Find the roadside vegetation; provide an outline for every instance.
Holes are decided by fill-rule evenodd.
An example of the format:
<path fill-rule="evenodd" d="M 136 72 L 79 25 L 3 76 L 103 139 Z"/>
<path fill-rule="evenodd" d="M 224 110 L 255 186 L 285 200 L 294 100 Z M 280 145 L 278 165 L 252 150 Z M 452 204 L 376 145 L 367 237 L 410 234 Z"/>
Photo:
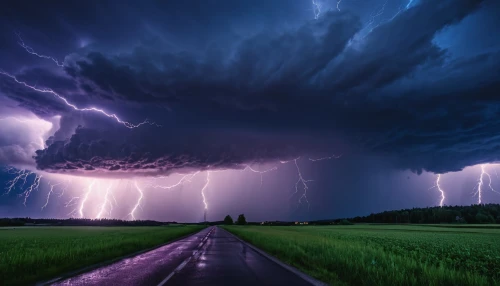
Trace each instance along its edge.
<path fill-rule="evenodd" d="M 264 250 L 268 253 L 318 279 L 333 285 L 500 285 L 500 229 L 453 227 L 394 225 L 366 225 L 308 226 L 223 226 L 228 230 L 250 243 Z"/>
<path fill-rule="evenodd" d="M 201 230 L 204 226 L 196 225 L 175 226 L 139 227 L 30 227 L 0 228 L 0 285 L 24 285 L 53 278 L 58 275 L 97 263 L 105 261 L 159 245 L 188 234 Z"/>

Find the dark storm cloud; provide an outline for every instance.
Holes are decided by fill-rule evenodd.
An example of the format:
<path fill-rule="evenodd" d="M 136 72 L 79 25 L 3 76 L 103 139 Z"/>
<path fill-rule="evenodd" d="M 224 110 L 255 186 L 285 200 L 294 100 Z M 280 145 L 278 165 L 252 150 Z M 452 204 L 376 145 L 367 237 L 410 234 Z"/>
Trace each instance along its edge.
<path fill-rule="evenodd" d="M 243 16 L 238 23 L 239 9 L 232 14 L 226 5 L 220 12 L 230 20 L 212 20 L 201 11 L 187 9 L 183 23 L 192 22 L 196 28 L 182 24 L 175 30 L 170 30 L 172 19 L 167 17 L 162 24 L 161 12 L 156 12 L 148 19 L 143 12 L 155 10 L 148 6 L 134 12 L 133 22 L 150 19 L 141 29 L 130 29 L 130 35 L 138 35 L 143 30 L 158 37 L 136 37 L 134 41 L 121 37 L 126 29 L 113 26 L 107 31 L 116 31 L 108 41 L 66 57 L 63 81 L 48 79 L 54 88 L 68 93 L 75 100 L 111 108 L 124 118 L 152 118 L 163 126 L 126 130 L 121 126 L 103 122 L 108 119 L 89 115 L 69 140 L 51 139 L 48 149 L 37 152 L 36 160 L 39 168 L 60 171 L 65 169 L 122 171 L 147 170 L 166 172 L 183 168 L 231 168 L 247 162 L 260 162 L 316 153 L 323 154 L 351 152 L 373 153 L 390 157 L 397 166 L 419 172 L 423 169 L 438 172 L 457 170 L 469 165 L 497 160 L 498 104 L 494 90 L 498 90 L 498 54 L 492 53 L 465 59 L 448 59 L 447 51 L 440 48 L 434 41 L 436 34 L 448 26 L 456 24 L 482 6 L 480 0 L 436 1 L 426 0 L 405 11 L 366 34 L 360 18 L 351 12 L 326 12 L 317 20 L 286 28 L 273 21 L 263 21 L 265 25 L 253 30 L 249 28 L 255 20 Z M 260 2 L 256 6 L 265 14 L 279 5 L 268 7 Z M 21 98 L 22 91 L 11 92 L 7 92 L 12 98 Z M 81 27 L 78 18 L 70 26 Z M 285 14 L 275 18 L 289 21 Z M 95 35 L 104 36 L 95 26 Z M 127 42 L 132 49 L 122 49 Z M 119 51 L 112 51 L 113 42 Z M 34 71 L 22 71 L 26 76 Z M 200 13 L 195 18 L 190 12 Z"/>

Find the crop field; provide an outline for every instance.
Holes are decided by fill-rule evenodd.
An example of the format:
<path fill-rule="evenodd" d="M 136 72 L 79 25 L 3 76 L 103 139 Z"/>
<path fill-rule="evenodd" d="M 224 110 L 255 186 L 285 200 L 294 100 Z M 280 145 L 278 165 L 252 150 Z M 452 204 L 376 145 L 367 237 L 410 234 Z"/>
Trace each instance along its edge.
<path fill-rule="evenodd" d="M 166 226 L 144 227 L 30 227 L 0 228 L 0 285 L 23 285 L 53 278 L 58 275 L 97 263 L 115 258 L 159 245 L 188 234 L 201 230 L 203 226 L 191 225 L 193 226 Z"/>
<path fill-rule="evenodd" d="M 350 226 L 229 226 L 225 228 L 245 240 L 287 263 L 322 281 L 335 285 L 500 285 L 500 229 L 475 227 L 428 226 L 375 225 L 354 225 Z"/>

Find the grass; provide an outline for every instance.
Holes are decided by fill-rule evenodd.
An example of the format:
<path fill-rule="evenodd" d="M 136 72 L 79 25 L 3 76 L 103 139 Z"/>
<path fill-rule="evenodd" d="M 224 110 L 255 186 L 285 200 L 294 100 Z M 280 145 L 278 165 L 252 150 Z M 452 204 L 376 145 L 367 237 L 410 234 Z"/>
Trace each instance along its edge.
<path fill-rule="evenodd" d="M 204 226 L 191 226 L 133 227 L 30 227 L 0 228 L 0 285 L 24 285 L 53 278 L 58 275 L 87 266 L 122 256 L 159 245 L 191 233 L 201 230 Z"/>
<path fill-rule="evenodd" d="M 299 227 L 261 226 L 229 226 L 225 228 L 243 239 L 275 256 L 285 262 L 324 282 L 334 285 L 500 285 L 500 229 L 426 226 L 376 225 L 354 225 L 352 226 L 303 226 Z"/>

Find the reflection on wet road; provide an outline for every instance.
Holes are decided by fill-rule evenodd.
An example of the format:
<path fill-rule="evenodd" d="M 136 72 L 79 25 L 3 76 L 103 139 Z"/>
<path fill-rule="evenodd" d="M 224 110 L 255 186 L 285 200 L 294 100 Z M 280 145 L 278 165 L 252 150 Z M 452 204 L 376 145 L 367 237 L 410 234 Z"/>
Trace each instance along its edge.
<path fill-rule="evenodd" d="M 251 249 L 237 239 L 231 234 L 224 230 L 216 227 L 215 230 L 209 237 L 198 259 L 192 260 L 178 273 L 173 276 L 165 285 L 236 285 L 240 286 L 247 285 L 311 285 L 295 274 L 285 269 Z"/>
<path fill-rule="evenodd" d="M 211 227 L 191 236 L 134 257 L 125 259 L 104 267 L 93 270 L 57 283 L 52 285 L 187 285 L 303 285 L 310 285 L 309 283 L 249 248 L 225 230 L 215 227 Z"/>

